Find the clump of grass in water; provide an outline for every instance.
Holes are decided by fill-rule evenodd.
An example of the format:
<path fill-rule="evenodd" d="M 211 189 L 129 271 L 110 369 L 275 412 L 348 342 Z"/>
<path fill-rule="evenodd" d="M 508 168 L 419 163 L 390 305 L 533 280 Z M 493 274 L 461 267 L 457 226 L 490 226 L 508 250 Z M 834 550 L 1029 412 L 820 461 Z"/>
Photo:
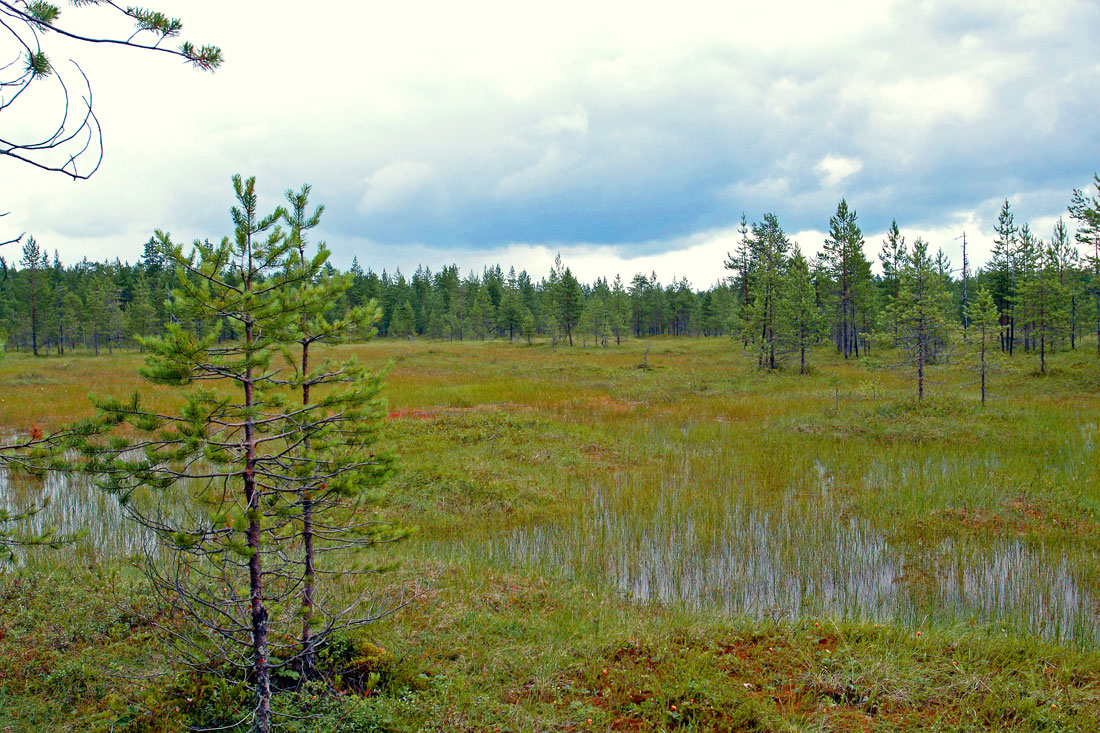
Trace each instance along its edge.
<path fill-rule="evenodd" d="M 916 625 L 926 622 L 1000 624 L 1021 632 L 1095 647 L 1100 637 L 1092 622 L 1098 591 L 1088 569 L 1100 565 L 1100 554 L 1086 547 L 974 535 L 941 536 L 890 530 L 898 515 L 927 513 L 950 497 L 965 498 L 965 487 L 997 461 L 984 452 L 950 457 L 905 449 L 872 460 L 854 445 L 841 472 L 783 442 L 763 442 L 764 450 L 748 451 L 727 428 L 703 427 L 688 432 L 679 449 L 659 471 L 624 472 L 592 487 L 588 501 L 571 519 L 542 526 L 520 528 L 491 549 L 500 558 L 550 568 L 563 567 L 580 576 L 597 576 L 634 598 L 718 609 L 730 614 L 793 620 L 815 615 Z M 970 500 L 993 502 L 994 490 Z M 886 511 L 876 522 L 868 516 L 877 509 Z"/>

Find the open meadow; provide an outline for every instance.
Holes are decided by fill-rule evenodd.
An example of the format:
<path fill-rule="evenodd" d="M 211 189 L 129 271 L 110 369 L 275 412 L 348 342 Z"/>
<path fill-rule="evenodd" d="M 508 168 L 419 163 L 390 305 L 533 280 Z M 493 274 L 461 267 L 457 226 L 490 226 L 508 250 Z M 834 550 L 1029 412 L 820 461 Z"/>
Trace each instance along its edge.
<path fill-rule="evenodd" d="M 1018 354 L 989 376 L 990 401 L 983 408 L 967 356 L 931 368 L 923 405 L 907 370 L 889 368 L 902 357 L 887 348 L 845 362 L 827 345 L 810 353 L 811 374 L 761 370 L 737 340 L 657 337 L 600 349 L 516 343 L 383 340 L 331 349 L 388 371 L 382 445 L 399 454 L 398 471 L 364 514 L 417 527 L 413 536 L 353 559 L 393 568 L 336 584 L 339 595 L 373 597 L 379 609 L 401 608 L 354 633 L 348 675 L 370 679 L 312 709 L 308 688 L 295 694 L 294 709 L 320 717 L 282 722 L 286 729 L 363 731 L 808 730 L 1098 730 L 1100 723 L 1100 369 L 1090 346 L 1048 357 L 1046 376 L 1028 354 Z M 0 508 L 50 498 L 35 523 L 89 533 L 73 547 L 24 551 L 0 578 L 0 731 L 168 730 L 221 724 L 250 700 L 247 691 L 201 686 L 164 656 L 149 619 L 170 627 L 131 561 L 143 539 L 110 498 L 78 479 L 36 478 L 10 471 L 0 474 Z M 47 431 L 91 412 L 86 394 L 123 396 L 137 389 L 165 408 L 179 396 L 139 379 L 140 353 L 36 358 L 17 353 L 0 360 L 0 428 L 9 432 Z"/>

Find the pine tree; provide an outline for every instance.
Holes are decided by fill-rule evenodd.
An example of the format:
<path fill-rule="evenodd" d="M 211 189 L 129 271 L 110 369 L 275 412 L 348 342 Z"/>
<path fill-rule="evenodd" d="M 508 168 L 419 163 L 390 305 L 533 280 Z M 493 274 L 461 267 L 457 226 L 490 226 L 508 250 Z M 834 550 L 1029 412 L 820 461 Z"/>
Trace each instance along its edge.
<path fill-rule="evenodd" d="M 978 334 L 978 344 L 981 403 L 985 406 L 987 393 L 987 375 L 989 368 L 988 343 L 998 325 L 999 315 L 994 301 L 988 289 L 983 286 L 979 291 L 975 299 L 967 306 L 967 317 L 972 327 Z"/>
<path fill-rule="evenodd" d="M 470 287 L 476 290 L 469 312 L 469 322 L 475 337 L 479 339 L 486 339 L 492 330 L 493 316 L 492 305 L 487 289 L 473 282 Z"/>
<path fill-rule="evenodd" d="M 500 332 L 507 333 L 509 341 L 514 340 L 516 334 L 520 329 L 522 318 L 522 305 L 519 292 L 512 283 L 504 290 L 499 307 L 499 319 L 497 327 Z M 514 282 L 514 278 L 510 278 L 510 283 Z"/>
<path fill-rule="evenodd" d="M 358 538 L 371 542 L 389 537 L 381 526 L 339 520 L 343 504 L 372 490 L 389 472 L 392 458 L 373 448 L 381 418 L 380 379 L 351 362 L 301 370 L 288 379 L 274 361 L 282 353 L 291 366 L 299 362 L 287 347 L 335 324 L 320 325 L 332 291 L 325 288 L 324 251 L 303 260 L 295 244 L 276 224 L 286 212 L 259 215 L 254 180 L 233 180 L 238 206 L 232 210 L 235 235 L 216 244 L 196 240 L 190 255 L 159 231 L 158 244 L 178 274 L 171 307 L 177 318 L 166 325 L 164 335 L 141 340 L 148 353 L 142 375 L 153 383 L 185 388 L 185 403 L 176 416 L 146 411 L 138 398 L 97 400 L 97 420 L 83 426 L 78 449 L 90 458 L 85 469 L 99 476 L 102 487 L 120 497 L 126 510 L 156 535 L 168 559 L 152 554 L 147 570 L 157 592 L 189 625 L 187 631 L 175 630 L 169 640 L 177 657 L 206 673 L 232 674 L 255 689 L 254 731 L 271 730 L 272 674 L 293 672 L 315 646 L 296 632 L 303 627 L 303 568 L 296 556 L 302 546 L 305 508 L 311 506 L 315 523 L 336 546 Z M 144 489 L 178 492 L 169 500 L 184 503 L 189 518 L 172 524 L 136 499 Z M 359 623 L 332 611 L 325 616 L 325 632 Z M 125 422 L 138 439 L 111 438 L 110 429 Z M 318 399 L 310 399 L 307 388 L 324 386 Z M 237 339 L 221 339 L 226 322 Z M 186 327 L 195 322 L 205 325 L 201 333 Z M 307 620 L 321 609 L 306 609 Z"/>
<path fill-rule="evenodd" d="M 818 308 L 816 293 L 808 263 L 797 245 L 787 265 L 782 285 L 782 295 L 779 302 L 779 318 L 782 341 L 788 349 L 795 351 L 799 354 L 800 374 L 806 374 L 806 351 L 822 336 L 825 329 L 825 322 Z"/>
<path fill-rule="evenodd" d="M 563 267 L 559 254 L 555 259 L 555 263 L 552 273 L 556 273 L 556 283 L 551 291 L 551 296 L 555 309 L 555 314 L 560 327 L 564 330 L 570 346 L 573 346 L 573 331 L 580 317 L 583 307 L 583 293 L 579 283 L 568 267 Z"/>
<path fill-rule="evenodd" d="M 586 335 L 591 336 L 595 345 L 607 346 L 607 340 L 611 330 L 610 316 L 604 299 L 595 294 L 587 299 L 577 329 Z"/>
<path fill-rule="evenodd" d="M 1000 315 L 1000 333 L 1001 349 L 1011 354 L 1013 350 L 1015 335 L 1012 309 L 1015 296 L 1016 269 L 1014 256 L 1017 248 L 1016 236 L 1019 231 L 1015 224 L 1009 201 L 1005 199 L 995 227 L 996 235 L 989 268 L 992 278 L 992 294 Z"/>
<path fill-rule="evenodd" d="M 740 237 L 736 254 L 728 254 L 724 265 L 726 269 L 731 270 L 737 273 L 733 279 L 735 283 L 741 307 L 736 326 L 738 332 L 745 332 L 745 321 L 748 312 L 747 307 L 750 299 L 749 293 L 754 264 L 758 259 L 753 247 L 753 240 L 749 237 L 750 231 L 746 216 L 743 212 L 737 229 Z"/>
<path fill-rule="evenodd" d="M 949 297 L 944 287 L 943 279 L 937 271 L 933 259 L 929 256 L 926 243 L 919 237 L 914 243 L 906 266 L 902 273 L 899 306 L 900 341 L 908 356 L 904 363 L 914 368 L 918 391 L 918 402 L 924 398 L 927 366 L 937 359 L 947 342 L 948 332 L 946 313 Z"/>
<path fill-rule="evenodd" d="M 755 344 L 757 352 L 758 366 L 774 369 L 777 365 L 777 352 L 779 348 L 779 321 L 778 306 L 783 285 L 785 260 L 790 243 L 774 214 L 770 213 L 765 215 L 763 223 L 753 223 L 750 245 L 757 258 L 753 266 L 754 275 L 749 290 L 749 300 L 743 322 L 743 338 L 746 343 Z"/>
<path fill-rule="evenodd" d="M 411 339 L 414 333 L 415 317 L 412 305 L 407 298 L 397 309 L 391 320 L 388 335 L 396 338 Z"/>
<path fill-rule="evenodd" d="M 1079 289 L 1076 274 L 1080 267 L 1080 259 L 1078 251 L 1070 240 L 1064 220 L 1060 216 L 1053 229 L 1049 254 L 1050 262 L 1056 273 L 1059 288 L 1061 292 L 1063 315 L 1063 330 L 1068 332 L 1071 350 L 1076 348 L 1078 293 Z"/>
<path fill-rule="evenodd" d="M 291 327 L 291 336 L 299 348 L 298 358 L 288 357 L 288 362 L 297 372 L 296 384 L 300 389 L 302 410 L 311 410 L 314 404 L 313 388 L 330 386 L 344 369 L 358 371 L 354 361 L 339 366 L 325 362 L 319 368 L 312 363 L 313 347 L 340 343 L 354 337 L 369 339 L 375 334 L 374 324 L 381 315 L 375 300 L 347 309 L 340 319 L 326 317 L 330 304 L 341 299 L 355 284 L 355 275 L 337 275 L 327 265 L 329 251 L 323 242 L 318 244 L 316 253 L 307 256 L 308 232 L 319 225 L 325 207 L 320 206 L 308 214 L 311 187 L 305 183 L 298 192 L 285 191 L 287 206 L 281 213 L 288 230 L 289 257 L 284 276 L 288 282 L 298 282 L 297 286 L 284 288 L 285 307 L 299 315 Z M 325 538 L 342 534 L 330 518 L 318 528 L 314 523 L 318 514 L 325 516 L 339 503 L 340 494 L 328 492 L 327 452 L 339 447 L 319 432 L 313 435 L 303 435 L 299 447 L 287 455 L 299 461 L 294 479 L 301 525 L 302 557 L 300 672 L 307 677 L 313 673 L 317 648 L 324 644 L 331 629 L 324 629 L 324 610 L 318 612 L 316 604 L 317 565 L 318 552 L 325 552 Z M 390 327 L 411 336 L 412 309 L 407 298 Z"/>
<path fill-rule="evenodd" d="M 1086 259 L 1092 270 L 1091 290 L 1095 296 L 1094 303 L 1096 320 L 1097 352 L 1100 356 L 1100 174 L 1094 174 L 1094 193 L 1090 194 L 1083 189 L 1074 189 L 1069 207 L 1070 216 L 1078 223 L 1075 238 L 1086 249 Z"/>
<path fill-rule="evenodd" d="M 829 237 L 825 242 L 823 252 L 833 281 L 834 291 L 833 295 L 836 312 L 834 327 L 837 348 L 846 358 L 859 355 L 860 332 L 867 329 L 860 327 L 868 320 L 867 301 L 871 282 L 870 264 L 863 251 L 864 242 L 861 230 L 856 221 L 857 213 L 848 207 L 846 200 L 842 199 L 830 221 Z"/>
<path fill-rule="evenodd" d="M 613 282 L 608 300 L 608 316 L 610 329 L 615 338 L 616 345 L 621 345 L 622 337 L 630 330 L 631 308 L 629 296 L 625 289 L 620 275 L 616 274 Z"/>
<path fill-rule="evenodd" d="M 899 306 L 901 273 L 907 264 L 908 255 L 905 243 L 905 239 L 901 234 L 895 219 L 887 233 L 887 237 L 884 241 L 879 256 L 880 262 L 883 269 L 883 283 L 887 291 L 888 302 L 885 311 L 888 329 L 892 335 L 894 347 L 899 344 L 899 317 L 898 310 Z"/>
<path fill-rule="evenodd" d="M 142 272 L 139 276 L 135 285 L 134 296 L 126 312 L 127 330 L 130 337 L 140 344 L 140 340 L 153 334 L 157 325 L 157 313 L 152 294 L 147 278 Z"/>
<path fill-rule="evenodd" d="M 19 263 L 23 270 L 23 276 L 26 282 L 25 305 L 28 314 L 30 327 L 32 351 L 34 356 L 38 357 L 38 336 L 41 323 L 41 310 L 44 293 L 44 276 L 41 265 L 41 258 L 43 254 L 34 237 L 29 237 L 23 246 L 22 255 Z"/>
<path fill-rule="evenodd" d="M 536 325 L 534 317 L 528 309 L 524 307 L 520 323 L 520 333 L 530 345 L 536 332 Z"/>

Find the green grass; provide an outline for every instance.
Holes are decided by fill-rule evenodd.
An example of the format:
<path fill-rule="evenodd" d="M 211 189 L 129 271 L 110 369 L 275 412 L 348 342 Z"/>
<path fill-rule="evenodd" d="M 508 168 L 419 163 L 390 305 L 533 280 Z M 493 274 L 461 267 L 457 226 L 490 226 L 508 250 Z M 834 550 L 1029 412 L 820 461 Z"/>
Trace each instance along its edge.
<path fill-rule="evenodd" d="M 384 583 L 423 593 L 413 605 L 364 631 L 385 652 L 380 689 L 352 705 L 342 697 L 315 729 L 374 730 L 961 730 L 1092 730 L 1100 727 L 1097 613 L 1100 606 L 1100 481 L 1097 464 L 1100 367 L 1090 349 L 1055 355 L 1048 376 L 1034 375 L 1035 359 L 1022 353 L 991 378 L 991 402 L 981 407 L 972 373 L 959 364 L 935 367 L 924 405 L 890 350 L 846 363 L 824 348 L 812 354 L 813 374 L 764 373 L 730 340 L 648 339 L 606 349 L 552 348 L 547 344 L 387 342 L 345 347 L 373 366 L 390 365 L 385 442 L 401 454 L 401 468 L 379 513 L 421 527 L 416 538 L 381 552 L 401 565 Z M 154 607 L 118 554 L 127 525 L 102 521 L 82 549 L 32 556 L 25 568 L 0 576 L 0 657 L 12 663 L 0 680 L 0 728 L 176 730 L 190 709 L 163 686 L 136 680 L 144 672 L 169 669 L 150 630 L 119 609 Z M 84 413 L 83 394 L 143 390 L 170 406 L 172 393 L 141 388 L 136 354 L 35 360 L 14 354 L 0 361 L 0 426 L 13 430 L 53 426 Z M 100 500 L 71 488 L 63 519 Z M 16 481 L 18 497 L 32 499 L 42 486 Z M 120 615 L 133 624 L 124 645 L 118 643 Z M 78 608 L 97 609 L 94 624 Z"/>

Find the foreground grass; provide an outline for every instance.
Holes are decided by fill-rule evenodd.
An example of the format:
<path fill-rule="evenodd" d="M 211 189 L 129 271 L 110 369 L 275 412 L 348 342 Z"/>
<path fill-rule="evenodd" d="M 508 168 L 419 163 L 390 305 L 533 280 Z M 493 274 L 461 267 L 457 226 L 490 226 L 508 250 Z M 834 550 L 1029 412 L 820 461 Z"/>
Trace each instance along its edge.
<path fill-rule="evenodd" d="M 1059 643 L 1037 641 L 1035 628 L 963 612 L 875 619 L 840 613 L 748 613 L 708 603 L 631 601 L 598 570 L 622 543 L 584 530 L 593 500 L 612 510 L 630 536 L 661 540 L 645 507 L 672 500 L 693 523 L 699 549 L 724 532 L 726 494 L 713 487 L 734 485 L 762 511 L 797 506 L 841 522 L 856 518 L 881 532 L 906 558 L 903 586 L 916 597 L 952 570 L 950 553 L 1005 540 L 1070 556 L 1083 589 L 1095 591 L 1100 492 L 1094 472 L 1097 407 L 1096 363 L 1087 353 L 1058 355 L 1048 377 L 1036 377 L 1023 356 L 996 377 L 994 402 L 982 410 L 965 369 L 940 367 L 929 404 L 915 406 L 905 374 L 885 368 L 893 354 L 844 364 L 822 350 L 814 375 L 762 374 L 727 341 L 652 340 L 604 350 L 552 349 L 547 345 L 384 343 L 349 348 L 376 367 L 390 362 L 388 440 L 403 456 L 384 514 L 420 525 L 420 538 L 392 550 L 402 568 L 385 582 L 423 593 L 411 607 L 368 628 L 367 636 L 386 651 L 373 660 L 383 684 L 369 696 L 322 711 L 316 730 L 695 730 L 1008 729 L 1093 730 L 1100 727 L 1099 659 L 1087 628 Z M 87 548 L 41 559 L 0 579 L 0 682 L 0 728 L 177 730 L 190 712 L 177 678 L 139 678 L 168 668 L 146 621 L 157 609 L 124 565 Z M 48 428 L 85 413 L 85 392 L 124 394 L 138 387 L 166 405 L 172 394 L 140 386 L 137 354 L 119 357 L 34 360 L 13 355 L 0 362 L 0 425 L 23 431 L 33 424 Z M 504 551 L 515 528 L 563 526 L 553 563 Z"/>

